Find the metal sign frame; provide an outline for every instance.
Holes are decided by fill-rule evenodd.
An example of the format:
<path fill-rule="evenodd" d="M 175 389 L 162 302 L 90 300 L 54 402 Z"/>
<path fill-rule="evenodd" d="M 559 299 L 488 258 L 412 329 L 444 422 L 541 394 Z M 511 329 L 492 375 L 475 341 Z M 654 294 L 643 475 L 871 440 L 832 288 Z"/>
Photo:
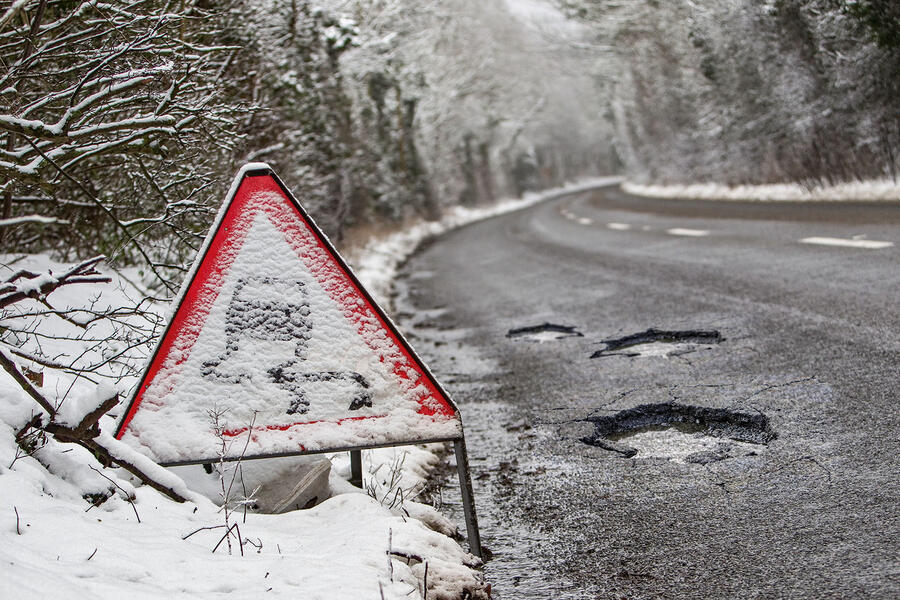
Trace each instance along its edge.
<path fill-rule="evenodd" d="M 251 177 L 270 177 L 277 185 L 287 200 L 296 209 L 308 228 L 337 264 L 405 353 L 450 407 L 460 425 L 460 435 L 456 437 L 401 440 L 378 444 L 310 450 L 300 450 L 227 458 L 226 461 L 248 460 L 294 456 L 349 452 L 351 460 L 351 482 L 358 487 L 362 487 L 361 451 L 387 447 L 453 442 L 465 516 L 470 552 L 483 559 L 461 416 L 457 406 L 387 315 L 365 288 L 352 270 L 330 241 L 282 181 L 268 165 L 249 165 L 241 170 L 228 195 L 215 224 L 207 236 L 207 242 L 201 250 L 188 277 L 172 304 L 179 308 L 188 290 L 194 285 L 200 266 L 210 253 L 211 241 L 219 234 L 224 218 L 244 181 Z M 162 333 L 154 351 L 147 363 L 115 433 L 117 440 L 121 437 L 138 407 L 136 403 L 141 389 L 145 384 L 151 369 L 175 320 L 177 307 Z M 159 462 L 164 466 L 178 466 L 216 462 L 220 457 Z"/>

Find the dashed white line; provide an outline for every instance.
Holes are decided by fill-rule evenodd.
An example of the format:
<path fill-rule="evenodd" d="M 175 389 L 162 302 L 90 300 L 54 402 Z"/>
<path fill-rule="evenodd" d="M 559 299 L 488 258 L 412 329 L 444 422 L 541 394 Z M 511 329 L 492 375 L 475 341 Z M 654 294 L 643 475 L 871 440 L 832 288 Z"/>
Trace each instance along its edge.
<path fill-rule="evenodd" d="M 617 223 L 613 222 L 607 224 L 607 228 L 614 230 L 623 231 L 630 230 L 632 226 L 629 224 L 621 223 Z"/>
<path fill-rule="evenodd" d="M 855 236 L 851 239 L 824 237 L 809 237 L 801 239 L 799 243 L 864 249 L 883 249 L 893 247 L 895 242 L 860 239 L 864 236 Z M 671 228 L 664 231 L 669 235 L 691 237 L 701 237 L 708 236 L 711 232 L 707 230 L 684 228 Z M 584 217 L 580 217 L 564 209 L 560 211 L 565 217 L 582 225 L 592 225 L 594 220 Z M 631 224 L 615 222 L 610 222 L 605 225 L 609 230 L 628 231 L 634 229 Z M 642 226 L 641 231 L 653 231 L 651 226 Z"/>
<path fill-rule="evenodd" d="M 862 249 L 882 249 L 894 246 L 894 242 L 857 239 L 851 239 L 824 237 L 808 237 L 800 240 L 800 243 L 820 245 L 844 247 Z"/>
<path fill-rule="evenodd" d="M 708 236 L 710 232 L 707 230 L 703 230 L 683 228 L 673 228 L 666 230 L 666 233 L 677 236 L 698 237 Z"/>

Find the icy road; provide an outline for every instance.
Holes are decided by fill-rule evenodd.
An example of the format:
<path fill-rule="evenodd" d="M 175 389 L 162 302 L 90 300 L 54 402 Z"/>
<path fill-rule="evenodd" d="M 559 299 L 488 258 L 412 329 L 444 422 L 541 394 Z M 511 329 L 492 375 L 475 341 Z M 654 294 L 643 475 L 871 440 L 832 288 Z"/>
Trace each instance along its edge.
<path fill-rule="evenodd" d="M 404 267 L 396 301 L 399 323 L 461 405 L 466 426 L 484 543 L 494 556 L 485 569 L 497 598 L 598 598 L 897 597 L 900 586 L 900 205 L 750 203 L 636 199 L 612 187 L 560 198 L 451 232 L 421 249 Z"/>

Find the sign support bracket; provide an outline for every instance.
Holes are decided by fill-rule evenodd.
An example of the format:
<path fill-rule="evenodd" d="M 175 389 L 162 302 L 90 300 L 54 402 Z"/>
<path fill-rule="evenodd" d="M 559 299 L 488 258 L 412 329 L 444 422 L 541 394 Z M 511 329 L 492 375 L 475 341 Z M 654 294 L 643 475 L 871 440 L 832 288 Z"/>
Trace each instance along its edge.
<path fill-rule="evenodd" d="M 356 487 L 361 488 L 363 487 L 363 478 L 362 467 L 361 450 L 357 449 L 349 451 L 351 470 L 350 483 Z"/>
<path fill-rule="evenodd" d="M 482 549 L 472 486 L 464 437 L 454 440 L 454 446 L 466 525 L 470 552 L 484 561 Z"/>

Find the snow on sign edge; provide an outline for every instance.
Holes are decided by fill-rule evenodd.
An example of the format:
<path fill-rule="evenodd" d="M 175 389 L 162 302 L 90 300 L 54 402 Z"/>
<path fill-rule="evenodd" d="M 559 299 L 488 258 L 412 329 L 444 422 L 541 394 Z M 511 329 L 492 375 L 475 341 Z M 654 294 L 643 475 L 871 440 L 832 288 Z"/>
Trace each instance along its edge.
<path fill-rule="evenodd" d="M 160 373 L 173 350 L 173 345 L 189 338 L 187 357 L 191 347 L 200 335 L 207 317 L 203 305 L 214 303 L 218 288 L 214 278 L 223 279 L 235 258 L 223 259 L 218 255 L 243 243 L 230 240 L 222 224 L 234 220 L 249 197 L 258 192 L 275 193 L 283 199 L 281 208 L 290 213 L 297 229 L 311 233 L 315 246 L 314 251 L 328 256 L 330 278 L 341 280 L 344 302 L 349 296 L 355 306 L 349 309 L 381 327 L 380 332 L 400 355 L 402 360 L 393 371 L 400 377 L 399 368 L 414 375 L 416 386 L 423 386 L 428 393 L 417 398 L 417 419 L 411 428 L 408 423 L 395 427 L 390 422 L 390 414 L 346 418 L 328 423 L 297 423 L 287 426 L 269 427 L 262 425 L 253 428 L 248 437 L 241 436 L 238 444 L 230 444 L 226 459 L 239 457 L 245 441 L 253 440 L 245 458 L 320 452 L 351 448 L 457 439 L 462 437 L 462 423 L 456 406 L 384 312 L 368 293 L 334 247 L 268 165 L 259 162 L 244 166 L 237 175 L 193 265 L 170 309 L 170 319 L 150 359 L 146 365 L 114 437 L 140 447 L 162 464 L 178 464 L 219 460 L 218 449 L 210 444 L 209 451 L 196 451 L 196 456 L 165 449 L 154 448 L 128 428 L 140 408 L 144 393 Z M 258 443 L 260 437 L 289 430 L 290 434 L 272 444 Z M 299 255 L 300 250 L 289 238 L 290 232 L 280 227 L 281 232 Z M 383 426 L 372 428 L 367 422 L 386 417 Z M 201 296 L 203 287 L 216 289 L 211 298 Z M 229 260 L 221 271 L 216 270 L 216 260 Z M 248 431 L 247 427 L 231 433 L 240 434 Z"/>

